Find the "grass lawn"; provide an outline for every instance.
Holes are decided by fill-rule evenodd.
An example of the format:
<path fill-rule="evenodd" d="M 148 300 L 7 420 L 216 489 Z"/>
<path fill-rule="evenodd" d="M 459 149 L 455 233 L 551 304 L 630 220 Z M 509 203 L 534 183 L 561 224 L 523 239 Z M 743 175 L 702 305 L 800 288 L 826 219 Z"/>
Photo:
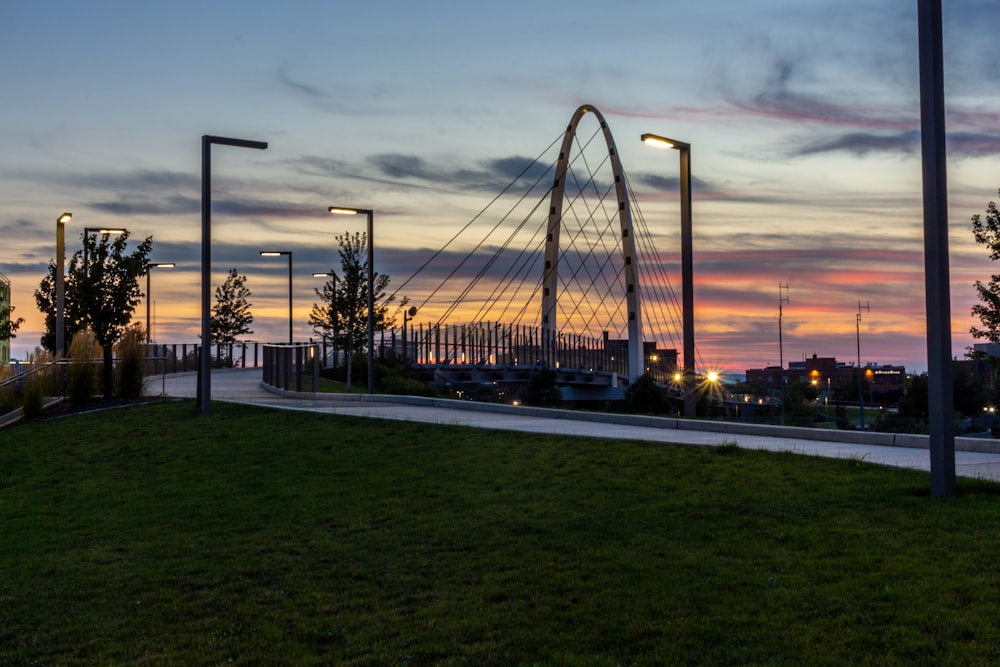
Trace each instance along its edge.
<path fill-rule="evenodd" d="M 732 446 L 705 448 L 496 432 L 449 426 L 360 419 L 217 404 L 202 418 L 189 400 L 90 414 L 0 430 L 0 665 L 514 665 L 957 665 L 996 664 L 1000 656 L 1000 485 L 962 479 L 960 498 L 930 499 L 927 474 L 844 461 L 740 450 Z"/>

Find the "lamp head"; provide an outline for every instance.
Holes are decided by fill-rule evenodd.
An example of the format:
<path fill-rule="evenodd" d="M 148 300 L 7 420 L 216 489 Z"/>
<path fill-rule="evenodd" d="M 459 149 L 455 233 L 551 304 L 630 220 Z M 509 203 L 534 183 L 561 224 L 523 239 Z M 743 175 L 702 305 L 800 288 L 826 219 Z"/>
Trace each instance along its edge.
<path fill-rule="evenodd" d="M 57 223 L 61 224 L 65 224 L 72 221 L 72 213 L 68 212 L 64 212 L 64 213 L 60 215 L 57 219 Z"/>
<path fill-rule="evenodd" d="M 674 149 L 690 149 L 690 144 L 654 134 L 648 133 L 641 134 L 641 139 L 644 143 L 661 148 Z"/>
<path fill-rule="evenodd" d="M 374 211 L 367 209 L 331 206 L 327 208 L 331 214 L 338 215 L 351 215 L 364 214 L 371 215 Z"/>

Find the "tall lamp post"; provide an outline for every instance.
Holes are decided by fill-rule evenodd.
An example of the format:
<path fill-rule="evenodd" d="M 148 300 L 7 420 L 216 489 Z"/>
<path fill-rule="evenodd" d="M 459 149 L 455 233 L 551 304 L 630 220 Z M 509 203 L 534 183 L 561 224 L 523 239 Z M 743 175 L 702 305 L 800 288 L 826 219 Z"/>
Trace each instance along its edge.
<path fill-rule="evenodd" d="M 176 264 L 172 262 L 162 262 L 158 263 L 147 263 L 146 282 L 146 339 L 147 347 L 151 342 L 151 324 L 150 315 L 151 293 L 151 274 L 153 268 L 175 268 Z"/>
<path fill-rule="evenodd" d="M 199 404 L 201 414 L 208 414 L 210 402 L 211 363 L 209 349 L 211 332 L 210 328 L 211 296 L 211 150 L 212 144 L 257 149 L 267 149 L 268 143 L 208 135 L 203 135 L 201 140 L 202 156 L 202 222 L 201 261 L 202 265 L 201 306 L 201 335 L 202 353 L 200 357 L 198 382 Z"/>
<path fill-rule="evenodd" d="M 684 401 L 684 415 L 689 418 L 696 416 L 694 319 L 692 229 L 690 144 L 649 133 L 640 135 L 644 143 L 663 148 L 670 148 L 678 150 L 680 154 L 680 192 L 681 226 L 682 314 L 682 330 L 684 364 L 682 386 Z"/>
<path fill-rule="evenodd" d="M 928 425 L 930 460 L 931 494 L 936 497 L 950 497 L 956 494 L 956 470 L 955 455 L 950 287 L 945 116 L 945 95 L 943 65 L 942 0 L 918 0 L 918 36 L 921 112 L 922 181 L 923 197 L 925 266 L 925 289 L 928 365 Z"/>
<path fill-rule="evenodd" d="M 373 252 L 373 210 L 367 209 L 348 208 L 331 206 L 328 210 L 331 214 L 340 215 L 350 215 L 363 214 L 367 215 L 367 266 L 368 300 L 367 306 L 368 314 L 368 394 L 375 394 L 374 367 L 374 272 L 373 267 L 374 263 Z"/>
<path fill-rule="evenodd" d="M 293 291 L 292 287 L 293 281 L 293 251 L 261 251 L 260 256 L 265 257 L 288 256 L 288 262 L 288 340 L 289 344 L 293 343 Z"/>
<path fill-rule="evenodd" d="M 65 212 L 57 218 L 56 239 L 56 274 L 55 278 L 56 288 L 56 306 L 55 339 L 54 347 L 56 358 L 62 357 L 65 353 L 65 328 L 64 321 L 65 299 L 65 224 L 72 220 L 72 213 Z"/>
<path fill-rule="evenodd" d="M 333 295 L 333 299 L 331 303 L 331 308 L 335 308 L 337 299 L 336 287 L 337 283 L 337 277 L 336 273 L 330 272 L 315 272 L 311 275 L 315 278 L 325 277 L 331 279 Z M 332 321 L 333 327 L 333 346 L 334 354 L 333 367 L 337 368 L 337 318 L 336 313 L 333 313 Z M 324 354 L 325 357 L 325 349 Z"/>

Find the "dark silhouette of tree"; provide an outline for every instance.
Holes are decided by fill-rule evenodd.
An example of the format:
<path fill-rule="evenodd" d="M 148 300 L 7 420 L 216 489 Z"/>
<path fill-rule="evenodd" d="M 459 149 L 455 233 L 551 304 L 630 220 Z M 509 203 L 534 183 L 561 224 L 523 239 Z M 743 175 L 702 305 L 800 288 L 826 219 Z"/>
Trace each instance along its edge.
<path fill-rule="evenodd" d="M 626 390 L 624 400 L 624 411 L 628 413 L 649 414 L 661 414 L 668 411 L 669 405 L 666 390 L 656 384 L 655 378 L 650 373 L 645 373 L 635 381 L 631 383 Z"/>
<path fill-rule="evenodd" d="M 522 397 L 522 401 L 526 405 L 537 407 L 556 407 L 561 405 L 562 399 L 561 392 L 556 383 L 557 378 L 555 370 L 547 368 L 542 368 L 532 372 Z"/>
<path fill-rule="evenodd" d="M 78 273 L 72 282 L 73 295 L 85 317 L 85 321 L 103 351 L 103 381 L 104 395 L 107 399 L 113 396 L 114 386 L 114 345 L 124 332 L 131 321 L 131 316 L 143 295 L 139 279 L 148 269 L 148 257 L 152 248 L 152 237 L 148 237 L 138 245 L 135 251 L 127 253 L 128 232 L 122 232 L 112 241 L 109 234 L 83 234 L 83 242 L 88 259 L 86 265 L 73 261 L 73 267 Z"/>
<path fill-rule="evenodd" d="M 315 333 L 333 341 L 334 349 L 344 349 L 347 357 L 347 387 L 351 387 L 352 359 L 354 352 L 367 350 L 368 279 L 367 233 L 345 233 L 336 237 L 339 246 L 340 272 L 330 271 L 334 276 L 329 278 L 323 286 L 314 290 L 320 301 L 314 304 L 308 320 Z M 408 302 L 405 298 L 401 301 L 393 315 L 389 316 L 389 308 L 395 297 L 386 297 L 386 290 L 390 282 L 390 276 L 376 272 L 374 276 L 374 323 L 376 332 L 383 331 L 394 326 L 396 312 Z"/>
<path fill-rule="evenodd" d="M 992 343 L 1000 343 L 1000 275 L 994 273 L 987 284 L 977 280 L 974 284 L 981 303 L 974 305 L 971 309 L 972 314 L 979 318 L 982 327 L 971 326 L 970 331 L 974 338 L 985 339 Z M 972 216 L 972 230 L 976 242 L 987 247 L 990 252 L 990 259 L 994 261 L 1000 259 L 1000 211 L 992 200 L 987 206 L 985 218 L 978 214 Z"/>
<path fill-rule="evenodd" d="M 238 274 L 235 268 L 230 270 L 227 278 L 222 285 L 218 286 L 215 291 L 216 302 L 211 311 L 210 320 L 210 328 L 211 342 L 220 343 L 234 343 L 239 336 L 253 333 L 249 326 L 253 321 L 253 316 L 250 311 L 251 304 L 248 300 L 251 295 L 250 289 L 246 286 L 247 276 Z"/>
<path fill-rule="evenodd" d="M 0 340 L 10 340 L 16 338 L 16 332 L 20 326 L 24 322 L 24 318 L 13 319 L 12 315 L 14 310 L 14 306 L 5 306 L 0 309 Z"/>

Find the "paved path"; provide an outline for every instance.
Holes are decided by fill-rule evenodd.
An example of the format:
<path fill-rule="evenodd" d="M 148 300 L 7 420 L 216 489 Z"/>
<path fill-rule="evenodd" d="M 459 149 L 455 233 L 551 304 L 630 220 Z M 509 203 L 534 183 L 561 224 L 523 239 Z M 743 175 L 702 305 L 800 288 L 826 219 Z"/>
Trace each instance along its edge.
<path fill-rule="evenodd" d="M 212 372 L 212 399 L 216 400 L 297 410 L 375 418 L 404 420 L 552 434 L 702 445 L 733 443 L 744 448 L 794 452 L 833 458 L 853 458 L 886 465 L 929 471 L 929 453 L 926 449 L 858 444 L 765 435 L 749 435 L 707 431 L 576 420 L 571 414 L 554 418 L 512 413 L 499 413 L 469 409 L 475 405 L 462 401 L 461 409 L 395 403 L 393 397 L 373 397 L 331 394 L 314 399 L 278 395 L 260 388 L 261 369 L 232 369 Z M 960 452 L 955 453 L 957 475 L 1000 480 L 1000 453 Z M 183 397 L 195 397 L 197 377 L 195 373 L 151 377 L 147 381 L 149 393 Z"/>

